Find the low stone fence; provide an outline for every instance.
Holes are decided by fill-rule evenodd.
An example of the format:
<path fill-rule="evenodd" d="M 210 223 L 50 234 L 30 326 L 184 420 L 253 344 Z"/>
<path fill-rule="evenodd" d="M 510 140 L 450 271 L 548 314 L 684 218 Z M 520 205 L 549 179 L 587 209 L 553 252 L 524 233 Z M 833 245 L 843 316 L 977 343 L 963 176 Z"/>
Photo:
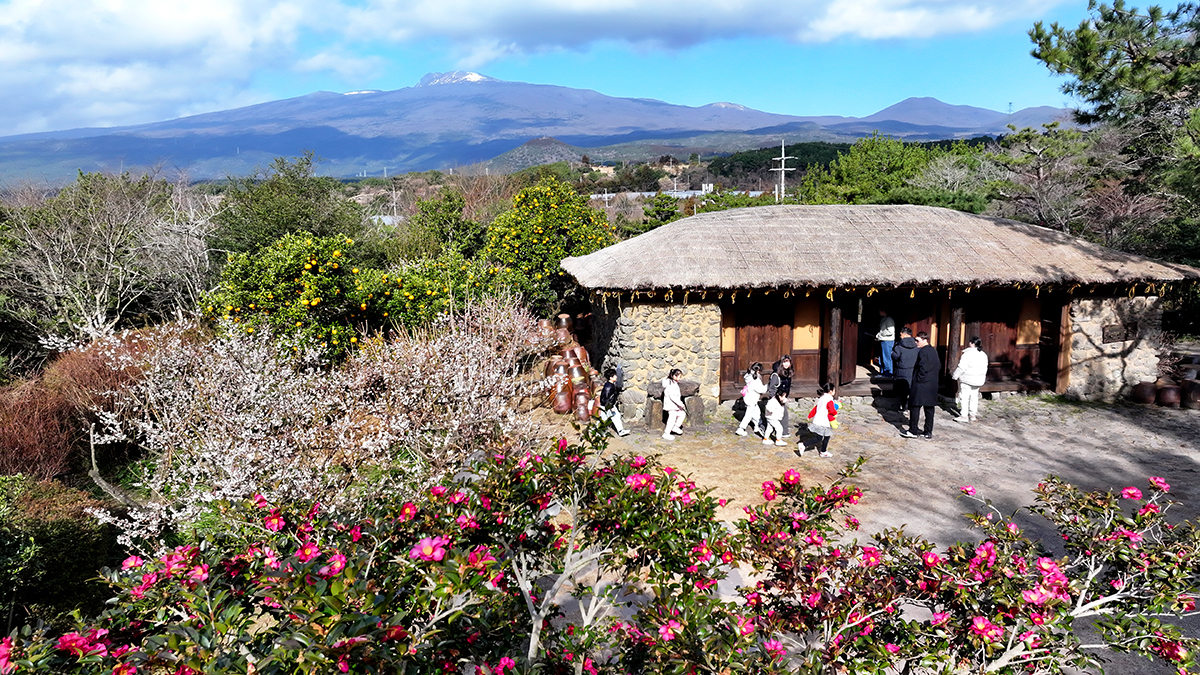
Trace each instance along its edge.
<path fill-rule="evenodd" d="M 679 383 L 680 393 L 684 403 L 687 415 L 684 426 L 703 423 L 705 418 L 705 408 L 703 400 L 699 395 L 700 383 L 682 379 Z M 659 430 L 665 427 L 665 416 L 663 412 L 663 386 L 661 381 L 653 381 L 647 387 L 647 401 L 645 407 L 644 422 L 649 429 Z"/>

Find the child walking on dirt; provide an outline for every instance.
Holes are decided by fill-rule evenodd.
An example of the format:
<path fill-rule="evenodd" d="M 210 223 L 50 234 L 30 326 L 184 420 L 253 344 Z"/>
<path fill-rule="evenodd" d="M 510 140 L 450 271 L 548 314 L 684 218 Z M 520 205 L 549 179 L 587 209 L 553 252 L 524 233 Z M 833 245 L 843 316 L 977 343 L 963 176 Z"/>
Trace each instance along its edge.
<path fill-rule="evenodd" d="M 771 435 L 775 437 L 774 446 L 786 446 L 787 442 L 782 439 L 784 434 L 783 421 L 786 411 L 786 392 L 778 391 L 766 402 L 766 412 L 765 416 L 767 427 L 764 433 L 763 445 L 772 445 Z"/>
<path fill-rule="evenodd" d="M 819 450 L 820 457 L 829 457 L 833 456 L 828 451 L 828 443 L 834 431 L 840 424 L 836 419 L 840 404 L 833 395 L 834 387 L 831 383 L 826 383 L 817 389 L 818 400 L 808 415 L 809 423 L 808 427 L 810 431 L 820 437 L 820 442 L 813 448 Z M 802 457 L 806 449 L 802 439 L 798 444 L 797 454 Z"/>

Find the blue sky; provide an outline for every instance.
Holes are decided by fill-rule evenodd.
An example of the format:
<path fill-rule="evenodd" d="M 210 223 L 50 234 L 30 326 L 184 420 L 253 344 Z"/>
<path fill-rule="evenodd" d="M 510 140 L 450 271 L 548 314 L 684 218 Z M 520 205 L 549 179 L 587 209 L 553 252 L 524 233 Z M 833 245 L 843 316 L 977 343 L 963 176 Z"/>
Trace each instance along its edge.
<path fill-rule="evenodd" d="M 725 101 L 782 114 L 865 116 L 911 96 L 931 96 L 946 102 L 1002 110 L 1042 105 L 1066 107 L 1072 104 L 1058 89 L 1062 81 L 1029 56 L 1028 30 L 1036 20 L 1076 25 L 1087 16 L 1085 0 L 1065 2 L 1019 0 L 739 0 L 373 0 L 208 0 L 204 3 L 159 0 L 0 0 L 0 98 L 0 135 L 83 127 L 138 124 L 328 90 L 396 89 L 413 85 L 425 73 L 465 69 L 502 79 L 593 89 L 612 96 L 647 97 L 690 106 Z"/>

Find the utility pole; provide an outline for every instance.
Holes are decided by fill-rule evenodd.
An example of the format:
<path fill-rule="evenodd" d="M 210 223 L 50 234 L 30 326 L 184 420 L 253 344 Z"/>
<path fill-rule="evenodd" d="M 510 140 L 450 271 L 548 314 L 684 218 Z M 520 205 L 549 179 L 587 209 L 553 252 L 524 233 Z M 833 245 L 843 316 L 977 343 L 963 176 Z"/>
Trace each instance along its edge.
<path fill-rule="evenodd" d="M 784 140 L 781 138 L 781 153 L 780 157 L 775 158 L 771 161 L 779 161 L 781 166 L 772 168 L 770 170 L 779 172 L 779 180 L 776 189 L 775 202 L 777 204 L 781 202 L 785 194 L 786 178 L 786 172 L 795 170 L 795 167 L 786 167 L 786 161 L 796 157 L 787 156 L 785 150 Z"/>

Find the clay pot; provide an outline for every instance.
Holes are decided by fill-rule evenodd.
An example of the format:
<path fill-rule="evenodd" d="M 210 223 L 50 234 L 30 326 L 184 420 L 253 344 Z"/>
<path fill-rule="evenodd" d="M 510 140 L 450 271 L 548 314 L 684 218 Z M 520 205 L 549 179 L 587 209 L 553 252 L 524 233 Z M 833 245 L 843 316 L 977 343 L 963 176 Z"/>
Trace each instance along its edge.
<path fill-rule="evenodd" d="M 571 357 L 578 359 L 583 365 L 590 365 L 590 359 L 587 350 L 582 346 L 576 346 L 570 349 L 565 350 L 565 354 Z"/>
<path fill-rule="evenodd" d="M 1156 398 L 1156 403 L 1161 406 L 1175 408 L 1180 407 L 1182 396 L 1182 390 L 1180 386 L 1171 384 L 1173 385 L 1161 386 L 1157 389 Z"/>
<path fill-rule="evenodd" d="M 555 325 L 559 329 L 564 329 L 569 333 L 573 331 L 573 322 L 571 317 L 569 314 L 564 313 L 557 315 Z"/>
<path fill-rule="evenodd" d="M 594 392 L 591 380 L 590 378 L 577 382 L 573 380 L 571 383 L 572 391 L 576 393 L 586 392 L 590 398 Z"/>
<path fill-rule="evenodd" d="M 1134 386 L 1131 394 L 1131 398 L 1134 402 L 1142 404 L 1150 404 L 1155 403 L 1157 387 L 1157 383 L 1152 381 L 1144 381 Z"/>
<path fill-rule="evenodd" d="M 554 358 L 548 360 L 544 369 L 544 375 L 548 377 L 556 373 L 566 373 L 569 366 L 567 362 L 562 359 Z"/>
<path fill-rule="evenodd" d="M 570 343 L 572 340 L 572 335 L 569 330 L 559 327 L 561 328 L 556 329 L 554 335 L 556 341 L 560 344 L 564 345 Z"/>
<path fill-rule="evenodd" d="M 1200 409 L 1200 380 L 1196 379 L 1191 379 L 1183 382 L 1182 387 L 1182 399 L 1181 403 L 1183 407 L 1191 409 Z"/>
<path fill-rule="evenodd" d="M 571 409 L 571 397 L 568 390 L 555 392 L 553 403 L 553 409 L 555 413 L 562 414 L 568 413 Z"/>
<path fill-rule="evenodd" d="M 585 384 L 589 379 L 587 369 L 581 365 L 577 365 L 569 368 L 568 373 L 572 386 L 578 388 Z"/>
<path fill-rule="evenodd" d="M 549 319 L 539 319 L 537 322 L 539 332 L 544 335 L 549 335 L 553 333 L 555 328 L 553 322 Z"/>

